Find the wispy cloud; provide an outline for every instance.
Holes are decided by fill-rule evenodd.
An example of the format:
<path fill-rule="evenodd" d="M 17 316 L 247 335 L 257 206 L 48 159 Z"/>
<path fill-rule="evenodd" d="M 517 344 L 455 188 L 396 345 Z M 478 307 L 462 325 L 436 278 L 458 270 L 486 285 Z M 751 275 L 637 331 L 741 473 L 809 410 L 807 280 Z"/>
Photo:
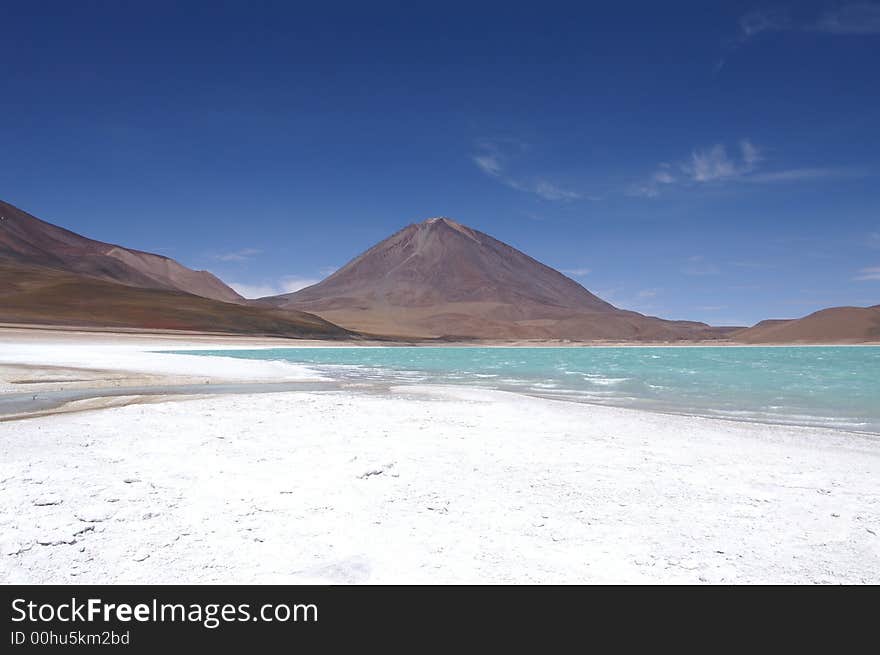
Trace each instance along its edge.
<path fill-rule="evenodd" d="M 478 145 L 479 152 L 470 156 L 471 160 L 483 173 L 509 187 L 517 190 L 534 194 L 546 200 L 555 201 L 570 201 L 582 198 L 582 194 L 564 188 L 539 176 L 528 178 L 510 175 L 507 171 L 510 154 L 500 143 L 491 141 L 481 141 Z M 518 150 L 523 151 L 523 145 L 517 142 Z"/>
<path fill-rule="evenodd" d="M 880 34 L 880 4 L 876 3 L 860 2 L 845 5 L 822 13 L 813 25 L 807 26 L 810 30 L 834 34 Z"/>
<path fill-rule="evenodd" d="M 740 17 L 739 22 L 739 40 L 744 41 L 765 32 L 791 29 L 794 25 L 787 8 L 773 7 L 753 10 Z"/>
<path fill-rule="evenodd" d="M 741 139 L 734 154 L 729 154 L 728 149 L 722 142 L 707 148 L 693 150 L 688 158 L 675 164 L 663 161 L 646 181 L 635 185 L 629 191 L 629 195 L 648 197 L 657 197 L 663 187 L 687 185 L 693 186 L 700 184 L 738 179 L 752 172 L 763 159 L 760 149 L 748 139 Z"/>
<path fill-rule="evenodd" d="M 792 31 L 809 32 L 832 35 L 880 35 L 880 2 L 851 2 L 836 5 L 818 13 L 794 15 L 787 7 L 769 7 L 750 11 L 739 18 L 737 35 L 725 43 L 726 54 L 716 63 L 715 72 L 719 72 L 724 66 L 728 57 L 735 51 L 760 35 L 767 33 Z"/>
<path fill-rule="evenodd" d="M 689 157 L 674 164 L 662 162 L 646 181 L 632 185 L 628 191 L 628 195 L 652 198 L 659 196 L 664 188 L 694 188 L 709 184 L 738 183 L 791 183 L 837 177 L 851 177 L 869 175 L 867 171 L 851 168 L 803 168 L 763 170 L 766 160 L 762 150 L 749 139 L 741 139 L 734 149 L 729 149 L 724 143 L 718 143 L 706 148 L 699 148 L 692 151 Z"/>
<path fill-rule="evenodd" d="M 860 269 L 857 276 L 852 279 L 859 281 L 869 281 L 880 280 L 880 266 L 875 267 L 868 267 Z"/>
<path fill-rule="evenodd" d="M 788 9 L 779 7 L 755 10 L 742 16 L 739 21 L 740 39 L 745 40 L 765 32 L 795 31 L 814 32 L 839 35 L 863 35 L 880 34 L 880 3 L 872 2 L 854 2 L 840 5 L 810 16 L 794 17 Z"/>
<path fill-rule="evenodd" d="M 250 284 L 232 281 L 227 284 L 243 297 L 247 299 L 254 299 L 269 296 L 278 295 L 277 287 L 273 285 Z"/>
<path fill-rule="evenodd" d="M 761 158 L 758 148 L 748 140 L 742 140 L 739 145 L 740 151 L 738 155 L 730 156 L 724 144 L 717 144 L 708 149 L 694 150 L 691 154 L 689 161 L 682 165 L 681 169 L 689 179 L 695 182 L 709 182 L 739 177 L 752 171 Z"/>
<path fill-rule="evenodd" d="M 848 2 L 832 7 L 818 13 L 794 15 L 788 7 L 767 7 L 751 11 L 741 16 L 738 22 L 736 35 L 723 43 L 724 55 L 715 63 L 715 74 L 720 71 L 734 52 L 762 34 L 777 32 L 809 32 L 839 36 L 852 35 L 880 35 L 880 2 Z"/>
<path fill-rule="evenodd" d="M 633 187 L 628 191 L 628 195 L 640 196 L 653 198 L 660 194 L 660 190 L 663 185 L 672 185 L 677 183 L 681 180 L 672 172 L 670 164 L 664 162 L 659 165 L 658 170 L 653 173 L 649 178 L 647 182 L 639 184 Z"/>
<path fill-rule="evenodd" d="M 539 196 L 548 200 L 573 200 L 581 198 L 581 194 L 561 188 L 558 186 L 546 181 L 540 180 L 531 185 L 521 185 L 514 187 L 524 191 L 529 191 Z"/>
<path fill-rule="evenodd" d="M 764 183 L 783 182 L 793 182 L 825 178 L 851 176 L 859 174 L 858 172 L 850 169 L 816 168 L 800 168 L 770 172 L 758 173 L 749 177 L 748 181 Z"/>
<path fill-rule="evenodd" d="M 291 293 L 316 284 L 321 281 L 321 278 L 304 277 L 296 276 L 288 276 L 280 280 L 279 287 L 282 293 Z"/>
<path fill-rule="evenodd" d="M 215 255 L 214 258 L 219 261 L 230 262 L 234 262 L 238 263 L 248 261 L 257 255 L 261 254 L 261 250 L 253 248 L 245 248 L 237 251 Z"/>
<path fill-rule="evenodd" d="M 578 278 L 587 276 L 591 273 L 592 269 L 588 268 L 574 268 L 570 269 L 559 269 L 562 273 L 570 277 L 574 277 Z"/>
<path fill-rule="evenodd" d="M 473 155 L 472 160 L 484 173 L 493 177 L 497 177 L 501 176 L 503 167 L 498 155 L 486 154 L 481 155 Z"/>
<path fill-rule="evenodd" d="M 320 277 L 289 275 L 274 281 L 256 283 L 236 282 L 228 282 L 228 285 L 245 298 L 252 299 L 295 292 L 318 283 L 324 278 Z M 328 269 L 321 269 L 323 275 L 323 271 Z"/>

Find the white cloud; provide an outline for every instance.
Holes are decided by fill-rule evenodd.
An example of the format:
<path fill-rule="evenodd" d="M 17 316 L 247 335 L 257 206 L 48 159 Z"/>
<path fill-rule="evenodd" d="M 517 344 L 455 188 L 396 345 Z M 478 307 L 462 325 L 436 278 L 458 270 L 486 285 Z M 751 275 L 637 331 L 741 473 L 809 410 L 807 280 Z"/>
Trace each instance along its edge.
<path fill-rule="evenodd" d="M 712 181 L 733 176 L 737 173 L 734 163 L 728 158 L 725 146 L 718 144 L 709 149 L 701 151 L 697 150 L 692 153 L 690 163 L 682 165 L 682 170 L 694 180 L 700 182 Z"/>
<path fill-rule="evenodd" d="M 627 191 L 628 195 L 652 198 L 659 196 L 663 186 L 688 185 L 728 181 L 740 178 L 750 173 L 763 158 L 758 147 L 746 138 L 739 142 L 739 154 L 733 156 L 729 155 L 726 147 L 722 142 L 707 148 L 694 150 L 688 159 L 675 165 L 681 175 L 673 174 L 673 165 L 666 162 L 659 164 L 657 170 L 651 174 L 647 181 L 635 185 Z"/>
<path fill-rule="evenodd" d="M 741 139 L 738 144 L 738 152 L 731 154 L 722 142 L 707 148 L 694 150 L 688 159 L 676 164 L 681 173 L 678 177 L 670 172 L 670 164 L 662 163 L 646 182 L 637 183 L 628 190 L 629 195 L 653 198 L 659 196 L 663 186 L 693 187 L 708 184 L 718 184 L 735 182 L 768 183 L 778 183 L 795 182 L 835 177 L 849 177 L 869 175 L 867 171 L 851 168 L 801 168 L 764 171 L 757 170 L 765 160 L 761 149 L 748 139 Z"/>
<path fill-rule="evenodd" d="M 726 147 L 722 144 L 717 144 L 706 150 L 696 150 L 692 152 L 690 160 L 680 166 L 683 172 L 696 182 L 710 182 L 739 177 L 751 171 L 760 158 L 758 149 L 747 140 L 742 140 L 741 145 L 741 158 L 733 158 L 728 155 Z"/>
<path fill-rule="evenodd" d="M 318 278 L 302 277 L 294 276 L 284 277 L 280 282 L 281 293 L 291 293 L 316 284 L 322 280 Z"/>
<path fill-rule="evenodd" d="M 580 199 L 582 194 L 562 188 L 556 184 L 540 178 L 524 179 L 512 177 L 506 173 L 508 155 L 503 154 L 499 144 L 488 141 L 482 141 L 478 146 L 483 152 L 470 157 L 473 162 L 482 172 L 509 187 L 517 190 L 534 194 L 544 199 L 552 201 L 570 201 Z M 522 144 L 517 143 L 520 150 L 525 149 Z"/>
<path fill-rule="evenodd" d="M 228 285 L 243 297 L 247 299 L 252 299 L 275 295 L 278 293 L 277 288 L 272 285 L 254 285 L 236 282 L 228 282 Z"/>
<path fill-rule="evenodd" d="M 257 255 L 261 254 L 261 250 L 253 248 L 246 248 L 232 252 L 216 255 L 214 258 L 220 261 L 229 262 L 243 262 L 248 260 Z"/>
<path fill-rule="evenodd" d="M 488 175 L 497 177 L 501 174 L 502 166 L 499 157 L 496 155 L 476 155 L 472 156 L 472 160 L 482 171 Z"/>
<path fill-rule="evenodd" d="M 262 283 L 254 284 L 238 282 L 229 282 L 228 285 L 245 298 L 252 299 L 295 292 L 318 283 L 322 278 L 299 276 L 294 275 L 281 277 L 277 282 Z"/>
<path fill-rule="evenodd" d="M 880 266 L 876 267 L 868 267 L 860 269 L 859 274 L 852 279 L 859 281 L 880 280 Z"/>
<path fill-rule="evenodd" d="M 548 200 L 573 200 L 582 197 L 579 193 L 574 192 L 563 189 L 551 183 L 544 181 L 539 181 L 530 188 L 524 189 L 540 196 Z"/>

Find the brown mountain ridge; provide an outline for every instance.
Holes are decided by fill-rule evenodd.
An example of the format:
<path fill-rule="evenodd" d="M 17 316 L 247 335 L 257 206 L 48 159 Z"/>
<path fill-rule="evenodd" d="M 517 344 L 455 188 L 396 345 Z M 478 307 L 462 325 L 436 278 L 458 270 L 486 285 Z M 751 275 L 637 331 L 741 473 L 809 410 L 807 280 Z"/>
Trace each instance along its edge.
<path fill-rule="evenodd" d="M 800 319 L 782 320 L 764 320 L 752 327 L 734 333 L 731 338 L 746 343 L 851 343 L 880 342 L 880 304 L 869 307 L 836 307 L 820 310 Z"/>
<path fill-rule="evenodd" d="M 316 316 L 303 312 L 265 308 L 219 301 L 178 291 L 134 287 L 45 268 L 0 263 L 0 323 L 12 323 L 105 328 L 132 328 L 150 330 L 171 330 L 296 338 L 337 339 L 353 337 L 351 333 Z"/>
<path fill-rule="evenodd" d="M 40 220 L 0 200 L 0 323 L 25 323 L 69 326 L 177 330 L 302 338 L 351 338 L 351 333 L 316 316 L 295 310 L 282 310 L 248 304 L 235 292 L 209 273 L 189 269 L 169 258 L 92 240 Z"/>
<path fill-rule="evenodd" d="M 0 262 L 39 266 L 135 287 L 174 290 L 228 302 L 244 302 L 242 297 L 209 272 L 192 270 L 167 257 L 90 239 L 37 218 L 8 203 L 0 201 Z"/>

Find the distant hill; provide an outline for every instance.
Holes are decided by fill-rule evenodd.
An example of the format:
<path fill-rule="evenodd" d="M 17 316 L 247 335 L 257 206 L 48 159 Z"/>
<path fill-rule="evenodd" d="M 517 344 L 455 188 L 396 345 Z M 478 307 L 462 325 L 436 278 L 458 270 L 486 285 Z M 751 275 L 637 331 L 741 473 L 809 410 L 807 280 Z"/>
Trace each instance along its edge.
<path fill-rule="evenodd" d="M 429 337 L 521 338 L 676 340 L 681 339 L 714 339 L 731 331 L 695 322 L 665 320 L 614 307 L 568 277 L 488 235 L 441 216 L 410 225 L 366 251 L 320 283 L 297 292 L 261 299 L 262 304 L 311 312 L 349 329 L 392 336 Z"/>
<path fill-rule="evenodd" d="M 167 257 L 93 240 L 41 220 L 8 203 L 0 201 L 0 262 L 38 266 L 140 288 L 175 290 L 227 302 L 244 302 L 242 297 L 209 272 L 192 270 Z"/>
<path fill-rule="evenodd" d="M 165 329 L 292 337 L 343 338 L 353 336 L 349 332 L 319 317 L 295 310 L 283 310 L 251 305 L 209 272 L 191 270 L 169 258 L 92 240 L 34 217 L 0 200 L 0 322 L 120 328 Z"/>
<path fill-rule="evenodd" d="M 746 343 L 841 343 L 880 342 L 880 304 L 869 307 L 836 307 L 821 310 L 799 319 L 785 320 L 765 320 L 752 327 L 735 332 L 731 335 L 732 339 Z"/>
<path fill-rule="evenodd" d="M 291 310 L 284 311 L 219 301 L 182 292 L 163 289 L 143 289 L 51 269 L 0 261 L 0 322 L 92 327 L 162 329 L 305 338 L 346 338 L 352 336 L 349 332 L 313 315 Z"/>

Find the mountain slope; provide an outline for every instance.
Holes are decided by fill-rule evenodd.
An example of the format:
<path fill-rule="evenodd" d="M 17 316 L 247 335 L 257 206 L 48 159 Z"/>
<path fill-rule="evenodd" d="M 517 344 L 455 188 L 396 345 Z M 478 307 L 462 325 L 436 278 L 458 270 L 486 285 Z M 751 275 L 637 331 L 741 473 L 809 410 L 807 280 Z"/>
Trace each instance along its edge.
<path fill-rule="evenodd" d="M 839 343 L 880 342 L 880 304 L 870 307 L 836 307 L 821 310 L 800 319 L 763 321 L 750 328 L 733 333 L 732 339 L 746 343 Z"/>
<path fill-rule="evenodd" d="M 47 268 L 0 261 L 0 323 L 26 323 L 91 327 L 161 329 L 304 338 L 346 338 L 352 336 L 349 332 L 316 316 L 293 310 L 280 310 L 219 301 L 178 291 L 139 288 Z"/>
<path fill-rule="evenodd" d="M 701 323 L 667 321 L 616 308 L 569 278 L 493 237 L 443 217 L 410 225 L 366 251 L 320 283 L 294 293 L 262 299 L 265 304 L 311 312 L 350 329 L 380 334 L 413 337 L 539 338 L 594 339 L 657 339 L 716 338 L 724 332 Z"/>
<path fill-rule="evenodd" d="M 207 271 L 194 271 L 167 257 L 126 248 L 90 239 L 41 220 L 5 202 L 0 201 L 0 262 L 34 265 L 140 288 L 175 290 L 227 302 L 243 302 L 241 296 Z"/>

